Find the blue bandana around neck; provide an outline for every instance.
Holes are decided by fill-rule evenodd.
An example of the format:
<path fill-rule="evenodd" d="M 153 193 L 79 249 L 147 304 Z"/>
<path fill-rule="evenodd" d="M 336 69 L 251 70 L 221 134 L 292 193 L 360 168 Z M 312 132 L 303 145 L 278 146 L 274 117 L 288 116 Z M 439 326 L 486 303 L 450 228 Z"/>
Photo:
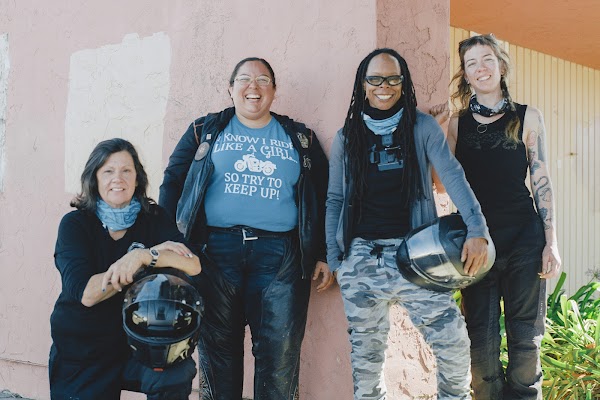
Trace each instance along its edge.
<path fill-rule="evenodd" d="M 397 113 L 388 118 L 380 120 L 373 119 L 368 115 L 363 112 L 362 116 L 365 123 L 370 130 L 377 135 L 387 135 L 391 134 L 396 130 L 403 113 L 403 107 Z"/>
<path fill-rule="evenodd" d="M 96 214 L 106 229 L 114 232 L 123 230 L 129 228 L 134 224 L 141 209 L 141 204 L 137 198 L 133 197 L 129 204 L 123 208 L 113 208 L 101 199 L 96 202 Z"/>

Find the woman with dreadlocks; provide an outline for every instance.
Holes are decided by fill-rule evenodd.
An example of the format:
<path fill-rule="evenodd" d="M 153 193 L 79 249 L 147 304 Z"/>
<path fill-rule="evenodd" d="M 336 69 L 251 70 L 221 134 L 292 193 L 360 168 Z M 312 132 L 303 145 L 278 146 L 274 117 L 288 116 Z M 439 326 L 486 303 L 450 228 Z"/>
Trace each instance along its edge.
<path fill-rule="evenodd" d="M 449 145 L 464 168 L 467 177 L 481 203 L 498 256 L 489 274 L 482 281 L 462 290 L 463 310 L 472 344 L 471 349 L 474 394 L 477 399 L 541 399 L 542 373 L 540 359 L 540 345 L 544 332 L 546 280 L 558 276 L 561 265 L 556 236 L 552 187 L 548 171 L 545 146 L 545 129 L 541 112 L 534 108 L 512 102 L 506 82 L 510 69 L 509 58 L 492 34 L 471 37 L 461 42 L 458 48 L 461 64 L 453 79 L 457 83 L 457 89 L 450 98 L 459 102 L 459 112 L 451 118 L 448 135 Z M 509 360 L 506 377 L 500 359 L 500 301 L 503 297 Z M 534 200 L 525 184 L 527 174 L 530 180 Z"/>
<path fill-rule="evenodd" d="M 383 399 L 386 395 L 383 373 L 384 356 L 389 328 L 389 309 L 392 304 L 400 304 L 407 310 L 411 320 L 431 347 L 437 360 L 438 399 L 469 399 L 470 371 L 469 343 L 465 323 L 450 292 L 435 292 L 420 287 L 406 280 L 396 267 L 395 255 L 402 238 L 412 229 L 431 221 L 437 216 L 432 189 L 431 169 L 435 168 L 468 228 L 468 235 L 462 253 L 466 273 L 473 276 L 487 260 L 487 227 L 479 205 L 465 178 L 463 170 L 450 152 L 441 129 L 433 117 L 418 111 L 414 88 L 406 61 L 393 49 L 377 49 L 362 60 L 357 71 L 352 98 L 344 125 L 334 139 L 330 154 L 330 175 L 326 213 L 327 257 L 329 265 L 335 272 L 343 296 L 345 312 L 349 323 L 355 399 Z"/>

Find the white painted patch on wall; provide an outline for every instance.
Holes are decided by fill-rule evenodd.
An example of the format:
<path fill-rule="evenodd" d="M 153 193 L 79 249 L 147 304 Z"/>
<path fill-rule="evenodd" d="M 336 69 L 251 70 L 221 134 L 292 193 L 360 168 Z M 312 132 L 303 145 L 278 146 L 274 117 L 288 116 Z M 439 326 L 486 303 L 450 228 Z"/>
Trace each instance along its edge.
<path fill-rule="evenodd" d="M 4 180 L 6 161 L 5 142 L 6 144 L 6 119 L 7 105 L 8 83 L 8 79 L 10 66 L 9 61 L 9 53 L 8 34 L 0 34 L 0 192 L 4 192 Z"/>
<path fill-rule="evenodd" d="M 141 39 L 137 34 L 126 35 L 121 44 L 103 46 L 99 48 L 79 51 L 71 55 L 70 64 L 68 100 L 65 127 L 65 190 L 71 194 L 81 191 L 80 177 L 88 157 L 96 144 L 103 140 L 118 137 L 129 140 L 137 149 L 150 181 L 149 195 L 157 200 L 159 186 L 162 180 L 162 151 L 164 119 L 169 91 L 171 53 L 169 38 L 165 33 L 160 32 Z"/>

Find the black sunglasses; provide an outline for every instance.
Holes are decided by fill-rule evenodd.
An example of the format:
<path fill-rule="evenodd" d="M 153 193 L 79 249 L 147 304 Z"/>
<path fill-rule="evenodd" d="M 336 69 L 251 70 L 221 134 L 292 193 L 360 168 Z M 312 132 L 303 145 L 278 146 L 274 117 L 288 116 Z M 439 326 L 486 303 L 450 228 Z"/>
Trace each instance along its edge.
<path fill-rule="evenodd" d="M 379 86 L 386 82 L 391 86 L 396 86 L 402 83 L 404 79 L 403 75 L 393 75 L 388 77 L 378 76 L 366 76 L 365 79 L 366 82 L 373 86 Z"/>

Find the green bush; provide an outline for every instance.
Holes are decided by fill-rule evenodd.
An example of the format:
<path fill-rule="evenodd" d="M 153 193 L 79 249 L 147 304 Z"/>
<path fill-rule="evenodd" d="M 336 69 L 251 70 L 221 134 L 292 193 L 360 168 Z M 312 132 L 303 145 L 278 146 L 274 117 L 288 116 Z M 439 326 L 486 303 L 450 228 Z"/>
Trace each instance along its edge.
<path fill-rule="evenodd" d="M 544 373 L 543 391 L 545 399 L 549 400 L 570 399 L 600 399 L 600 349 L 599 345 L 600 331 L 600 300 L 597 295 L 600 290 L 600 282 L 592 281 L 582 287 L 572 297 L 567 297 L 562 288 L 567 275 L 563 271 L 554 291 L 548 299 L 548 309 L 546 323 L 546 331 L 542 343 L 542 365 Z"/>
<path fill-rule="evenodd" d="M 600 282 L 593 280 L 579 289 L 572 297 L 566 297 L 563 287 L 567 275 L 563 272 L 558 281 L 555 289 L 548 299 L 548 305 L 546 323 L 546 331 L 542 340 L 541 351 L 541 359 L 544 376 L 543 387 L 544 399 L 549 400 L 585 400 L 600 399 L 600 300 L 598 296 L 600 289 Z M 508 362 L 508 357 L 504 317 L 502 312 L 500 319 L 501 350 L 500 359 L 506 369 Z M 456 292 L 455 298 L 460 307 L 461 300 L 460 293 Z"/>

